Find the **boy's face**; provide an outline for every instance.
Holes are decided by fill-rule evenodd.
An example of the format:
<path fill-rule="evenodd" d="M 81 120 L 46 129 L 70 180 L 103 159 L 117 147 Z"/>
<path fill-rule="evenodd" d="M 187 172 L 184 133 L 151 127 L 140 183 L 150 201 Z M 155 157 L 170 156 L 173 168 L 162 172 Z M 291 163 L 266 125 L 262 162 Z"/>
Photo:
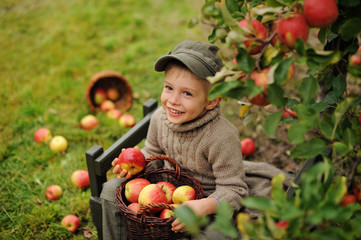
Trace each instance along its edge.
<path fill-rule="evenodd" d="M 181 124 L 192 120 L 204 114 L 209 108 L 207 99 L 207 95 L 210 88 L 210 84 L 204 80 L 197 77 L 188 69 L 177 66 L 173 66 L 165 71 L 164 87 L 161 96 L 162 105 L 167 115 L 169 121 L 174 124 Z"/>

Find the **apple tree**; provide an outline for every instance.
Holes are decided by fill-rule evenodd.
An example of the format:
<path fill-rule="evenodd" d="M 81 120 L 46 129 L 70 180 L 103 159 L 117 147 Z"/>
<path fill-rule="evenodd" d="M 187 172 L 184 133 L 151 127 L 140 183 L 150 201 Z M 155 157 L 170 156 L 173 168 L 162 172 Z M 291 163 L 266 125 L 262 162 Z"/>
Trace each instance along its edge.
<path fill-rule="evenodd" d="M 232 0 L 206 0 L 202 8 L 201 22 L 211 27 L 209 41 L 221 47 L 221 54 L 225 66 L 215 76 L 207 79 L 215 84 L 210 93 L 211 97 L 235 98 L 241 102 L 240 117 L 253 118 L 252 107 L 260 108 L 264 117 L 264 132 L 271 138 L 276 138 L 276 130 L 283 125 L 287 125 L 287 141 L 292 145 L 291 158 L 311 158 L 323 153 L 327 149 L 332 148 L 332 157 L 324 156 L 324 162 L 317 164 L 304 176 L 300 185 L 296 187 L 296 196 L 291 199 L 287 198 L 281 186 L 282 178 L 280 175 L 272 181 L 274 185 L 270 199 L 249 198 L 244 201 L 243 205 L 261 210 L 265 213 L 257 222 L 253 222 L 245 215 L 238 215 L 238 229 L 242 232 L 245 239 L 313 239 L 352 239 L 361 235 L 358 229 L 361 222 L 360 205 L 355 203 L 349 204 L 342 203 L 344 196 L 352 194 L 357 198 L 350 202 L 360 201 L 360 180 L 361 164 L 360 133 L 361 118 L 360 113 L 361 99 L 360 92 L 361 62 L 358 37 L 361 31 L 361 0 L 254 0 L 250 1 Z M 335 174 L 334 166 L 338 162 L 344 162 L 348 178 Z M 303 69 L 305 75 L 295 74 L 296 69 Z M 262 111 L 267 105 L 268 111 Z M 315 36 L 312 41 L 311 35 Z"/>

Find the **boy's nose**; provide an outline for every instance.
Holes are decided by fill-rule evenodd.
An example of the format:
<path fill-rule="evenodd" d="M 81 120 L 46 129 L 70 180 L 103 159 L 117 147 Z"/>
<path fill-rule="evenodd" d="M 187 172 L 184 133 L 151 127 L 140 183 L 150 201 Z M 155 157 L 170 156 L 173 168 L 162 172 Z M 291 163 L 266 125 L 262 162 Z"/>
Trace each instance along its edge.
<path fill-rule="evenodd" d="M 179 104 L 179 94 L 175 93 L 171 95 L 169 99 L 169 101 L 170 103 L 175 105 Z"/>

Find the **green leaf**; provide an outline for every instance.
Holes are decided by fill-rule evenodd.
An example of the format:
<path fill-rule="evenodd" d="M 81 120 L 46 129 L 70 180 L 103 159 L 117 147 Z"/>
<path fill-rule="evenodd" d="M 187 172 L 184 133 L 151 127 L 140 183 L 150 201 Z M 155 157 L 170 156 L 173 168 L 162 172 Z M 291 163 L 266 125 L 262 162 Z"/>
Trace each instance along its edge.
<path fill-rule="evenodd" d="M 361 31 L 361 26 L 360 21 L 361 23 L 361 19 L 360 17 L 357 17 L 349 19 L 341 26 L 340 33 L 343 39 L 348 40 L 349 40 L 354 37 L 356 37 Z"/>
<path fill-rule="evenodd" d="M 295 43 L 295 48 L 296 52 L 301 56 L 299 57 L 303 57 L 306 56 L 306 52 L 305 50 L 303 41 L 301 39 L 297 39 Z"/>
<path fill-rule="evenodd" d="M 345 177 L 337 177 L 334 182 L 334 183 L 331 184 L 326 193 L 325 198 L 325 202 L 335 204 L 333 205 L 338 205 L 341 201 L 345 193 L 347 192 L 346 179 Z"/>
<path fill-rule="evenodd" d="M 277 112 L 277 113 L 270 114 L 266 119 L 264 124 L 264 128 L 265 132 L 269 137 L 273 138 L 276 136 L 276 132 L 278 125 L 279 122 L 282 114 L 281 112 Z"/>
<path fill-rule="evenodd" d="M 333 115 L 335 124 L 334 127 L 332 135 L 332 138 L 333 140 L 336 132 L 336 129 L 339 123 L 348 109 L 351 107 L 352 107 L 353 103 L 355 100 L 355 98 L 347 98 L 347 99 L 339 104 L 336 108 Z"/>
<path fill-rule="evenodd" d="M 193 211 L 192 209 L 187 206 L 183 205 L 179 207 L 175 209 L 174 208 L 175 217 L 179 219 L 186 227 L 187 228 L 187 232 L 191 234 L 192 235 L 198 235 L 200 232 L 201 227 L 205 226 L 208 222 L 207 218 L 198 217 Z"/>
<path fill-rule="evenodd" d="M 298 144 L 304 141 L 305 134 L 309 131 L 309 128 L 305 125 L 301 123 L 297 122 L 298 123 L 293 123 L 289 128 L 287 134 L 290 144 Z"/>
<path fill-rule="evenodd" d="M 293 62 L 293 60 L 292 58 L 288 58 L 283 60 L 282 60 L 279 64 L 274 73 L 274 78 L 276 83 L 278 84 L 282 84 L 282 83 L 286 82 L 288 73 L 290 67 Z"/>
<path fill-rule="evenodd" d="M 314 138 L 310 140 L 310 141 L 302 143 L 299 144 L 294 147 L 291 152 L 291 157 L 297 158 L 295 157 L 306 158 L 311 158 L 317 156 L 317 155 L 322 153 L 323 151 L 327 149 L 327 145 L 322 139 L 318 138 Z"/>
<path fill-rule="evenodd" d="M 308 106 L 301 104 L 297 104 L 299 105 L 294 106 L 294 110 L 296 111 L 297 115 L 300 120 L 300 122 L 307 126 L 310 129 L 314 128 L 319 126 L 319 114 L 316 110 L 316 109 L 310 106 Z"/>
<path fill-rule="evenodd" d="M 333 149 L 335 153 L 339 156 L 346 156 L 349 151 L 349 149 L 347 145 L 341 142 L 334 142 L 333 145 Z"/>
<path fill-rule="evenodd" d="M 272 198 L 276 206 L 277 206 L 280 208 L 284 207 L 287 203 L 287 201 L 286 192 L 285 192 L 283 187 L 283 183 L 285 179 L 285 175 L 281 173 L 282 174 L 279 174 L 274 177 L 273 176 L 272 183 L 271 198 Z"/>
<path fill-rule="evenodd" d="M 279 85 L 275 84 L 271 84 L 267 86 L 267 97 L 269 101 L 269 102 L 281 109 L 287 104 L 287 100 L 284 96 L 284 91 Z"/>
<path fill-rule="evenodd" d="M 228 94 L 228 92 L 232 90 L 232 89 L 239 88 L 245 85 L 243 84 L 245 83 L 238 81 L 232 81 L 230 82 L 221 82 L 214 85 L 210 91 L 209 96 L 210 99 L 212 99 L 216 98 L 220 96 L 224 96 Z M 238 99 L 242 98 L 245 95 L 240 94 L 239 98 Z"/>
<path fill-rule="evenodd" d="M 248 197 L 242 200 L 242 204 L 247 207 L 253 209 L 257 209 L 263 211 L 269 210 L 274 208 L 274 206 L 270 199 L 269 199 L 265 197 Z"/>
<path fill-rule="evenodd" d="M 215 221 L 207 228 L 211 230 L 216 230 L 221 232 L 223 236 L 234 238 L 238 237 L 238 232 L 232 220 L 233 214 L 233 209 L 228 202 L 222 201 L 218 207 L 217 206 L 217 211 Z"/>
<path fill-rule="evenodd" d="M 255 64 L 254 60 L 253 59 L 247 52 L 244 48 L 242 48 L 238 47 L 238 53 L 236 57 L 237 61 L 237 66 L 244 72 L 249 74 L 253 71 Z"/>
<path fill-rule="evenodd" d="M 238 5 L 236 0 L 229 0 L 225 1 L 226 6 L 229 11 L 231 14 L 237 11 L 240 11 L 240 9 Z"/>
<path fill-rule="evenodd" d="M 321 131 L 327 138 L 331 139 L 332 137 L 333 126 L 334 126 L 331 116 L 325 114 L 320 121 L 320 122 L 319 126 Z"/>
<path fill-rule="evenodd" d="M 315 94 L 317 93 L 318 87 L 318 83 L 317 79 L 311 76 L 303 79 L 301 84 L 299 88 L 299 92 L 303 100 L 303 103 L 306 104 L 310 103 L 310 101 L 314 99 Z"/>

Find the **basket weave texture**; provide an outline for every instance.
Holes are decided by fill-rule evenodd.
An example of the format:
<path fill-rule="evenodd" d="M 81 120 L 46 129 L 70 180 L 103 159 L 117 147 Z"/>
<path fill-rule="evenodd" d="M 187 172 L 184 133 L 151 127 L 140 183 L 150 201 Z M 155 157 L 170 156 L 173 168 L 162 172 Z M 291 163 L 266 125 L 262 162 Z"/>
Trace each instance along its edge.
<path fill-rule="evenodd" d="M 131 107 L 133 99 L 132 89 L 130 85 L 126 79 L 119 73 L 115 71 L 111 70 L 107 70 L 94 74 L 89 82 L 87 87 L 86 92 L 87 101 L 89 105 L 94 112 L 98 112 L 97 111 L 99 107 L 95 102 L 94 95 L 96 89 L 101 88 L 106 90 L 110 88 L 116 88 L 120 95 L 118 99 L 114 102 L 116 106 L 120 111 L 125 112 Z"/>
<path fill-rule="evenodd" d="M 124 182 L 117 188 L 116 195 L 116 200 L 117 204 L 120 209 L 127 234 L 128 239 L 132 240 L 165 239 L 163 240 L 181 239 L 188 238 L 184 233 L 176 233 L 171 230 L 171 225 L 175 218 L 173 217 L 164 219 L 157 217 L 148 216 L 145 214 L 147 210 L 153 207 L 159 207 L 172 209 L 171 205 L 162 203 L 158 204 L 150 204 L 141 208 L 137 213 L 134 212 L 127 207 L 130 204 L 125 197 L 124 192 L 126 183 L 132 179 L 137 178 L 144 178 L 152 183 L 156 183 L 162 181 L 166 181 L 170 182 L 176 186 L 188 185 L 194 188 L 196 192 L 196 196 L 195 199 L 199 199 L 203 198 L 203 190 L 199 181 L 187 173 L 182 171 L 177 163 L 171 158 L 165 155 L 155 155 L 147 159 L 147 163 L 156 160 L 162 160 L 167 161 L 175 168 L 174 170 L 166 169 L 156 169 L 147 171 L 146 169 Z"/>

